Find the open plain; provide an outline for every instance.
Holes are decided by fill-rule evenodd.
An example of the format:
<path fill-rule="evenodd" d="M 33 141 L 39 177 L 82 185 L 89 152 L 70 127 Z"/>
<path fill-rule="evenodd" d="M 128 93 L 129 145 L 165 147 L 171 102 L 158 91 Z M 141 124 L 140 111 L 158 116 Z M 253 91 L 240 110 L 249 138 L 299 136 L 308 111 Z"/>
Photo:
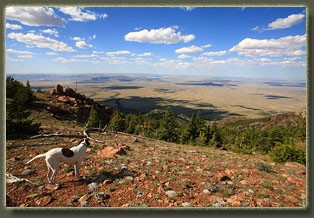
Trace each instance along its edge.
<path fill-rule="evenodd" d="M 24 83 L 28 79 L 34 89 L 38 88 L 51 90 L 52 87 L 59 83 L 63 86 L 68 86 L 72 88 L 76 88 L 79 92 L 95 100 L 106 104 L 114 108 L 118 108 L 122 111 L 129 113 L 146 113 L 155 109 L 165 109 L 170 105 L 176 114 L 184 114 L 188 116 L 195 114 L 200 111 L 204 119 L 211 120 L 215 119 L 220 120 L 229 117 L 239 117 L 258 118 L 284 112 L 297 111 L 304 109 L 306 106 L 306 83 L 303 81 L 279 81 L 259 80 L 236 78 L 210 78 L 186 76 L 187 77 L 147 75 L 134 75 L 122 74 L 118 75 L 98 74 L 89 75 L 50 77 L 43 79 L 38 79 L 39 77 L 24 77 Z M 19 80 L 23 81 L 23 77 Z"/>

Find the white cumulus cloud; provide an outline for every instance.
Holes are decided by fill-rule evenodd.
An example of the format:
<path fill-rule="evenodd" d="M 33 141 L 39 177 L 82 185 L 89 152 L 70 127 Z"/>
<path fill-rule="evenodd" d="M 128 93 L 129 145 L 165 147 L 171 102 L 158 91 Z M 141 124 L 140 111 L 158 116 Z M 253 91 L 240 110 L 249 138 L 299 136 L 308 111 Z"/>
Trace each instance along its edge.
<path fill-rule="evenodd" d="M 6 23 L 6 27 L 7 29 L 11 29 L 16 30 L 23 29 L 22 26 L 15 24 Z"/>
<path fill-rule="evenodd" d="M 306 16 L 303 14 L 292 14 L 285 18 L 279 18 L 273 22 L 268 24 L 268 29 L 266 30 L 270 30 L 281 29 L 289 28 L 293 25 L 295 25 L 300 23 L 304 20 L 302 19 Z"/>
<path fill-rule="evenodd" d="M 32 26 L 53 26 L 64 27 L 64 24 L 65 20 L 56 15 L 53 9 L 52 8 L 44 7 L 7 7 L 6 10 L 6 19 L 11 20 L 19 21 L 21 23 L 25 25 Z"/>
<path fill-rule="evenodd" d="M 8 49 L 6 50 L 8 53 L 23 54 L 32 55 L 35 53 L 28 51 L 20 51 L 12 49 Z"/>
<path fill-rule="evenodd" d="M 176 32 L 176 29 L 172 27 L 171 27 L 166 28 L 154 29 L 149 30 L 145 29 L 140 31 L 135 32 L 131 32 L 125 35 L 125 39 L 126 41 L 145 42 L 157 44 L 173 44 L 182 41 L 186 43 L 189 42 L 195 38 L 196 37 L 192 34 L 188 35 L 181 35 L 181 32 Z"/>
<path fill-rule="evenodd" d="M 106 52 L 106 55 L 110 56 L 119 55 L 129 55 L 133 54 L 129 51 L 117 51 L 113 52 Z"/>
<path fill-rule="evenodd" d="M 201 48 L 207 48 L 213 46 L 211 44 L 208 44 L 201 46 Z"/>
<path fill-rule="evenodd" d="M 299 56 L 307 53 L 301 49 L 306 45 L 306 35 L 297 35 L 295 36 L 288 36 L 276 39 L 255 39 L 247 38 L 243 40 L 237 45 L 233 47 L 228 51 L 232 52 L 236 52 L 240 55 L 243 55 L 249 57 L 267 56 L 272 57 L 295 56 Z"/>
<path fill-rule="evenodd" d="M 80 62 L 84 62 L 96 64 L 100 63 L 100 62 L 96 60 L 80 59 L 73 58 L 67 59 L 62 57 L 58 57 L 54 59 L 52 59 L 52 61 L 64 63 L 71 63 Z"/>
<path fill-rule="evenodd" d="M 92 45 L 88 44 L 84 41 L 78 41 L 74 44 L 79 48 L 83 49 L 87 49 L 93 47 Z"/>
<path fill-rule="evenodd" d="M 46 55 L 50 55 L 51 56 L 56 55 L 56 52 L 46 52 Z"/>
<path fill-rule="evenodd" d="M 193 57 L 188 55 L 182 54 L 178 56 L 178 58 L 182 59 L 189 58 Z"/>
<path fill-rule="evenodd" d="M 228 53 L 226 52 L 228 51 L 218 51 L 216 52 L 206 52 L 202 53 L 202 55 L 211 56 L 222 56 Z"/>
<path fill-rule="evenodd" d="M 41 30 L 41 32 L 46 33 L 50 35 L 54 35 L 55 37 L 59 37 L 58 33 L 60 33 L 55 29 L 44 29 L 46 30 Z"/>
<path fill-rule="evenodd" d="M 66 44 L 66 43 L 52 39 L 48 37 L 45 37 L 41 35 L 37 35 L 32 33 L 22 34 L 24 33 L 16 33 L 12 32 L 7 35 L 8 38 L 14 39 L 18 41 L 19 42 L 25 43 L 28 46 L 32 47 L 34 46 L 40 48 L 48 48 L 54 51 L 74 52 L 75 50 L 71 47 Z"/>
<path fill-rule="evenodd" d="M 292 14 L 285 18 L 279 18 L 272 22 L 268 24 L 267 28 L 265 27 L 263 27 L 257 26 L 251 29 L 251 30 L 259 32 L 270 31 L 268 30 L 284 29 L 289 28 L 294 25 L 298 24 L 302 22 L 305 16 L 305 15 L 301 13 L 299 14 Z"/>
<path fill-rule="evenodd" d="M 187 53 L 191 53 L 202 52 L 203 50 L 202 48 L 194 45 L 193 45 L 189 47 L 183 47 L 179 49 L 175 50 L 175 53 L 182 54 Z"/>
<path fill-rule="evenodd" d="M 94 12 L 90 11 L 80 7 L 61 7 L 63 8 L 59 8 L 59 11 L 70 16 L 71 17 L 70 20 L 75 21 L 83 22 L 90 21 L 90 20 L 94 21 L 98 18 L 102 18 L 104 19 L 109 16 L 106 14 L 99 15 Z"/>
<path fill-rule="evenodd" d="M 77 41 L 82 41 L 86 39 L 79 37 L 78 37 L 71 37 L 72 40 Z"/>
<path fill-rule="evenodd" d="M 152 56 L 154 55 L 150 52 L 146 52 L 142 54 L 137 55 L 140 56 Z"/>

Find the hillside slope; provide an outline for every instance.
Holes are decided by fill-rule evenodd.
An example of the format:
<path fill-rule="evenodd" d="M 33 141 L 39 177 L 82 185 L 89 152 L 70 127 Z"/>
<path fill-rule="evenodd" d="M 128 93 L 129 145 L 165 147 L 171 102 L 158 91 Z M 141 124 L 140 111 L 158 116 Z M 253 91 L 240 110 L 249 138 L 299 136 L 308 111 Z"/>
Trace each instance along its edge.
<path fill-rule="evenodd" d="M 7 181 L 6 186 L 7 206 L 18 207 L 306 207 L 306 169 L 304 165 L 290 162 L 284 164 L 272 163 L 266 155 L 249 155 L 239 154 L 214 148 L 176 144 L 141 137 L 109 132 L 97 132 L 91 133 L 92 137 L 102 142 L 91 141 L 91 145 L 81 166 L 80 172 L 84 180 L 79 182 L 74 175 L 72 166 L 62 165 L 56 179 L 62 186 L 49 185 L 46 178 L 47 170 L 46 164 L 43 158 L 26 165 L 24 163 L 37 155 L 56 147 L 65 147 L 69 148 L 78 144 L 83 135 L 84 128 L 80 122 L 62 117 L 51 115 L 51 111 L 47 109 L 47 94 L 41 94 L 41 100 L 37 103 L 43 107 L 32 110 L 32 116 L 42 123 L 42 135 L 26 139 L 7 140 L 6 165 Z M 9 182 L 10 176 L 27 180 Z M 67 109 L 72 106 L 67 103 L 58 102 Z M 51 105 L 55 104 L 52 98 Z M 119 153 L 110 153 L 114 150 Z"/>
<path fill-rule="evenodd" d="M 58 145 L 36 146 L 24 146 L 7 149 L 7 173 L 26 179 L 34 183 L 22 182 L 7 184 L 6 190 L 12 206 L 23 207 L 65 207 L 70 206 L 79 207 L 83 206 L 94 207 L 179 207 L 183 206 L 202 207 L 304 207 L 306 203 L 306 181 L 305 168 L 302 164 L 293 163 L 279 164 L 270 162 L 266 156 L 254 155 L 241 155 L 230 152 L 212 148 L 187 146 L 139 138 L 111 133 L 92 133 L 93 137 L 106 142 L 98 143 L 91 141 L 91 147 L 88 151 L 80 171 L 85 181 L 80 183 L 73 174 L 73 167 L 63 165 L 56 178 L 61 186 L 48 185 L 46 176 L 47 170 L 43 159 L 35 161 L 28 166 L 23 163 L 29 159 L 54 147 L 69 147 L 74 146 L 79 142 L 73 136 L 81 137 L 82 133 L 65 128 L 53 130 L 66 133 L 71 136 L 67 137 L 41 138 L 29 140 L 24 143 L 49 143 L 52 139 Z M 111 146 L 116 148 L 121 143 L 129 148 L 122 154 L 111 157 L 103 157 L 100 151 L 106 147 Z M 11 146 L 19 142 L 11 142 Z"/>

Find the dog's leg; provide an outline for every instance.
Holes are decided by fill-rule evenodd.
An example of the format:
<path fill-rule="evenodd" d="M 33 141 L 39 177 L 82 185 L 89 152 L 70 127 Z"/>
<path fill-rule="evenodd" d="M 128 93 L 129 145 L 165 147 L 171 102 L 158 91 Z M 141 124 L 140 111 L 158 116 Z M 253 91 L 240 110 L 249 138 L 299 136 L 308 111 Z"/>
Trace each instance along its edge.
<path fill-rule="evenodd" d="M 75 174 L 80 181 L 81 179 L 81 178 L 79 174 L 80 164 L 81 163 L 76 163 L 74 166 Z"/>
<path fill-rule="evenodd" d="M 55 179 L 56 177 L 56 175 L 60 167 L 59 164 L 54 164 L 52 168 L 53 175 L 52 173 L 51 179 L 52 183 L 58 185 L 58 184 Z"/>
<path fill-rule="evenodd" d="M 48 171 L 47 176 L 49 184 L 50 183 L 52 183 L 51 179 L 50 179 L 52 172 L 52 171 L 49 165 L 47 165 Z"/>

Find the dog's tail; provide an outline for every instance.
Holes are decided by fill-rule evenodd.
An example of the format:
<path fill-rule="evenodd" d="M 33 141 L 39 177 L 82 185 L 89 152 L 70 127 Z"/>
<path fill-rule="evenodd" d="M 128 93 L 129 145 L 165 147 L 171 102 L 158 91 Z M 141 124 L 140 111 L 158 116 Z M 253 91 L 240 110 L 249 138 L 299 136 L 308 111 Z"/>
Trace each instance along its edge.
<path fill-rule="evenodd" d="M 47 156 L 46 155 L 46 153 L 42 154 L 40 154 L 36 156 L 24 164 L 28 164 L 36 159 L 43 157 Z"/>

